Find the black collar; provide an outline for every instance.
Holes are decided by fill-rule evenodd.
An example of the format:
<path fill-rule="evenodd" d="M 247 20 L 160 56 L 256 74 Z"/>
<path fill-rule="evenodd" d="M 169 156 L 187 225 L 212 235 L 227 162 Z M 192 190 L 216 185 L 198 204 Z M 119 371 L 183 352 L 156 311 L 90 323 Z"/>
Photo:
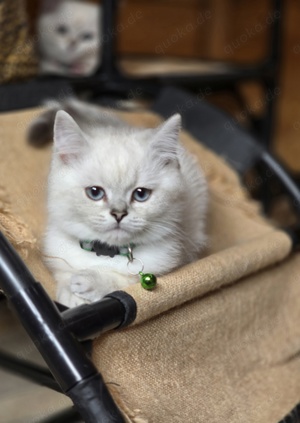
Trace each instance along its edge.
<path fill-rule="evenodd" d="M 108 256 L 112 258 L 113 257 L 117 255 L 126 256 L 128 257 L 131 253 L 131 251 L 134 246 L 133 244 L 129 244 L 129 246 L 111 246 L 98 240 L 89 241 L 83 240 L 85 241 L 79 241 L 80 245 L 81 248 L 87 251 L 94 252 L 95 252 L 97 256 Z"/>

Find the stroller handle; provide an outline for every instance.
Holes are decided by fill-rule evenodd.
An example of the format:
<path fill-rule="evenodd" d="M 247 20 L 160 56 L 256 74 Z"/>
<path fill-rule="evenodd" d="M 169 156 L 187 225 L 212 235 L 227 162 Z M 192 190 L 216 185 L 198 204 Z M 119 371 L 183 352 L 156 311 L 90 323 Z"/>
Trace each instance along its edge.
<path fill-rule="evenodd" d="M 124 423 L 124 419 L 114 402 L 98 370 L 86 355 L 83 348 L 73 334 L 68 329 L 57 308 L 44 289 L 34 278 L 22 260 L 0 231 L 0 286 L 22 324 L 46 362 L 51 372 L 60 386 L 63 392 L 73 400 L 75 407 L 80 413 L 86 423 Z"/>

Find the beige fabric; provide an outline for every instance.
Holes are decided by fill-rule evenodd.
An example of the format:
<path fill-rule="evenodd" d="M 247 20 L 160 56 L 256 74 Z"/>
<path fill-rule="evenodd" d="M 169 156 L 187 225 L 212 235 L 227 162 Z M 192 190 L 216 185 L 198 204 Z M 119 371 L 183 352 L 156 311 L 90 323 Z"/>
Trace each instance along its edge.
<path fill-rule="evenodd" d="M 210 240 L 206 257 L 158 280 L 158 289 L 152 292 L 144 291 L 138 284 L 126 289 L 135 298 L 138 308 L 137 320 L 130 328 L 105 335 L 95 342 L 94 359 L 128 420 L 135 423 L 212 422 L 250 422 L 275 423 L 299 401 L 300 383 L 300 286 L 299 282 L 300 260 L 299 255 L 289 256 L 291 245 L 289 238 L 282 232 L 275 229 L 259 215 L 257 205 L 248 199 L 239 184 L 237 176 L 221 160 L 198 144 L 188 134 L 183 134 L 183 142 L 198 158 L 208 178 L 211 195 L 208 228 Z M 25 144 L 24 133 L 27 124 L 38 111 L 34 110 L 0 116 L 0 226 L 23 256 L 37 279 L 42 281 L 50 294 L 54 295 L 54 282 L 42 262 L 39 248 L 45 220 L 45 186 L 50 157 L 50 148 L 36 149 Z M 146 126 L 155 124 L 159 121 L 155 116 L 145 113 L 124 114 L 124 118 L 133 123 Z"/>

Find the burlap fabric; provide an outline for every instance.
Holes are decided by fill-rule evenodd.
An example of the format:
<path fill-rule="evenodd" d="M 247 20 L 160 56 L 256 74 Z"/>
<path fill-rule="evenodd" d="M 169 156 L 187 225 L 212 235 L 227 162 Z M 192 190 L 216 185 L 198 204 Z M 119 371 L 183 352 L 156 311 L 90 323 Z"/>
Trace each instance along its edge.
<path fill-rule="evenodd" d="M 37 75 L 37 66 L 38 62 L 35 52 L 35 44 L 30 40 L 28 26 L 28 20 L 26 15 L 25 4 L 25 0 L 1 0 L 0 5 L 0 83 L 4 83 L 19 80 Z"/>
<path fill-rule="evenodd" d="M 210 206 L 208 222 L 209 244 L 206 257 L 158 280 L 158 288 L 154 292 L 145 291 L 138 284 L 126 289 L 136 299 L 138 310 L 136 322 L 129 328 L 104 335 L 94 345 L 94 359 L 128 421 L 136 423 L 175 423 L 222 422 L 277 423 L 300 399 L 300 285 L 299 281 L 300 259 L 298 255 L 290 255 L 291 243 L 287 236 L 260 217 L 257 205 L 248 199 L 234 172 L 227 167 L 222 160 L 198 144 L 184 132 L 182 138 L 185 144 L 198 158 L 208 178 L 210 190 Z M 0 186 L 0 226 L 27 262 L 36 278 L 42 282 L 50 294 L 54 295 L 54 283 L 42 261 L 40 246 L 45 220 L 45 189 L 51 148 L 37 149 L 26 145 L 24 134 L 27 125 L 37 110 L 0 115 Z M 157 124 L 159 118 L 147 113 L 122 114 L 130 122 L 145 126 Z"/>

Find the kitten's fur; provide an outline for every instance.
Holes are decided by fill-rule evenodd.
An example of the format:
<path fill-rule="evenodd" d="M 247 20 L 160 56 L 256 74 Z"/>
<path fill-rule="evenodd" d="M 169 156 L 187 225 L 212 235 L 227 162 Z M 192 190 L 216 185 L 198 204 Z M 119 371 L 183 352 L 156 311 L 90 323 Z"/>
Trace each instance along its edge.
<path fill-rule="evenodd" d="M 43 0 L 42 7 L 37 23 L 38 44 L 40 57 L 40 72 L 68 75 L 88 75 L 93 73 L 99 64 L 99 54 L 101 34 L 99 30 L 101 9 L 100 5 L 74 0 Z"/>
<path fill-rule="evenodd" d="M 130 275 L 127 268 L 128 259 L 122 256 L 106 257 L 80 249 L 79 240 L 99 240 L 110 245 L 123 246 L 134 242 L 133 256 L 144 263 L 144 271 L 159 276 L 199 258 L 206 242 L 204 230 L 207 205 L 207 183 L 195 160 L 178 142 L 181 119 L 179 114 L 174 115 L 156 129 L 142 129 L 129 126 L 113 115 L 97 107 L 91 106 L 72 100 L 61 106 L 71 114 L 59 110 L 56 116 L 54 127 L 54 149 L 49 181 L 48 206 L 48 225 L 45 240 L 45 253 L 47 262 L 57 281 L 57 301 L 71 307 L 84 302 L 94 301 L 115 290 L 121 289 L 138 281 L 138 277 Z M 99 201 L 90 200 L 85 193 L 85 187 L 100 186 L 107 192 L 105 198 Z M 146 202 L 132 201 L 132 192 L 139 187 L 151 189 L 152 193 Z M 111 213 L 114 209 L 129 213 L 118 223 Z"/>

